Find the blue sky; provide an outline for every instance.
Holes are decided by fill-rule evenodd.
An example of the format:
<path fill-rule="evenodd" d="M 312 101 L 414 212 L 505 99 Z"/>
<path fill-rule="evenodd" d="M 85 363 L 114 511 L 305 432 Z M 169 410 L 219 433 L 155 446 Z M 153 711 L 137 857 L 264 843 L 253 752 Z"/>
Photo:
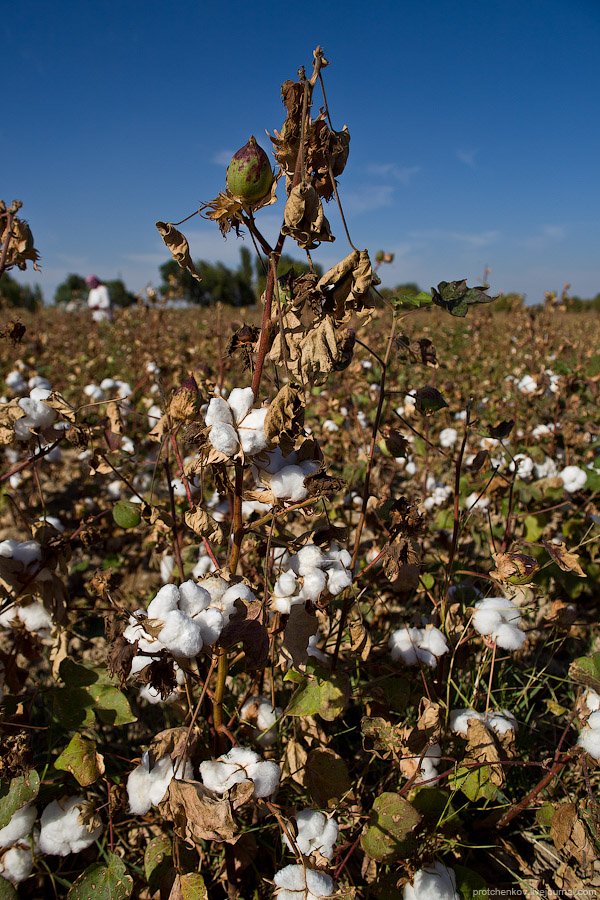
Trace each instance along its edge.
<path fill-rule="evenodd" d="M 223 189 L 226 159 L 253 134 L 269 150 L 265 131 L 280 127 L 284 116 L 278 87 L 304 63 L 309 68 L 314 46 L 320 42 L 331 64 L 324 74 L 334 126 L 348 125 L 351 135 L 350 161 L 338 185 L 356 245 L 395 252 L 395 263 L 382 271 L 386 285 L 414 279 L 424 288 L 463 276 L 477 282 L 487 264 L 493 291 L 521 290 L 532 302 L 569 280 L 573 292 L 586 297 L 600 292 L 600 119 L 598 115 L 600 4 L 595 0 L 402 0 L 398 2 L 289 3 L 170 0 L 57 0 L 53 3 L 21 1 L 6 6 L 0 18 L 0 35 L 5 56 L 3 137 L 0 145 L 1 197 L 21 199 L 42 256 L 42 274 L 26 273 L 21 280 L 40 284 L 48 301 L 67 272 L 123 278 L 134 291 L 158 279 L 158 265 L 167 258 L 154 227 L 155 219 L 177 221 Z M 196 219 L 186 225 L 193 256 L 236 265 L 240 247 L 233 236 L 224 242 L 215 226 Z M 333 202 L 326 211 L 338 240 L 315 253 L 326 267 L 348 252 Z M 281 206 L 262 212 L 263 231 L 275 237 Z"/>

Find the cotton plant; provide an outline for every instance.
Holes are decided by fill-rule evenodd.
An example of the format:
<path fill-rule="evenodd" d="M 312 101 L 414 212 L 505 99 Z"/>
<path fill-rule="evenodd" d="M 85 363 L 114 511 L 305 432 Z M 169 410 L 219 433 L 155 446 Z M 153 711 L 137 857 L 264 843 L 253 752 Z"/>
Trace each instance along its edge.
<path fill-rule="evenodd" d="M 135 815 L 145 815 L 154 806 L 158 806 L 166 795 L 172 779 L 185 780 L 193 779 L 193 768 L 190 762 L 186 761 L 183 766 L 178 767 L 169 756 L 160 757 L 152 766 L 149 752 L 145 751 L 141 762 L 129 775 L 127 781 L 127 788 L 129 811 Z"/>
<path fill-rule="evenodd" d="M 461 896 L 456 887 L 456 876 L 454 870 L 447 867 L 440 860 L 425 866 L 417 871 L 410 882 L 403 887 L 403 900 L 460 900 Z"/>
<path fill-rule="evenodd" d="M 40 601 L 33 600 L 29 602 L 16 604 L 12 603 L 0 610 L 0 627 L 9 628 L 23 628 L 27 631 L 41 638 L 50 638 L 53 622 L 51 615 Z"/>
<path fill-rule="evenodd" d="M 32 834 L 37 814 L 37 808 L 31 804 L 27 804 L 15 812 L 7 825 L 0 830 L 0 876 L 13 884 L 17 884 L 27 879 L 33 870 L 33 847 L 34 839 L 38 836 Z"/>
<path fill-rule="evenodd" d="M 254 786 L 254 796 L 258 798 L 265 798 L 270 796 L 277 790 L 281 774 L 279 766 L 275 762 L 268 760 L 264 760 L 255 752 L 248 748 L 234 747 L 227 753 L 214 760 L 208 760 L 200 763 L 200 777 L 205 787 L 219 794 L 223 794 L 235 785 L 250 780 Z"/>
<path fill-rule="evenodd" d="M 271 601 L 271 608 L 283 614 L 289 614 L 292 606 L 310 600 L 315 602 L 324 591 L 335 597 L 352 584 L 351 557 L 348 551 L 342 548 L 333 541 L 328 552 L 313 544 L 307 544 L 294 554 L 285 554 L 280 563 L 280 572 L 273 589 Z"/>
<path fill-rule="evenodd" d="M 449 649 L 446 639 L 442 632 L 435 626 L 428 626 L 423 628 L 405 626 L 394 631 L 390 636 L 388 644 L 393 661 L 399 661 L 408 666 L 422 664 L 434 669 L 437 665 L 438 661 Z"/>
<path fill-rule="evenodd" d="M 526 636 L 520 626 L 522 621 L 521 612 L 509 598 L 501 597 L 489 597 L 478 601 L 475 605 L 475 610 L 472 620 L 472 624 L 476 631 L 483 636 L 489 638 L 496 643 L 498 647 L 511 651 L 520 649 L 525 642 Z"/>
<path fill-rule="evenodd" d="M 481 495 L 477 492 L 473 492 L 467 496 L 465 500 L 465 509 L 469 512 L 482 512 L 487 509 L 490 501 L 488 497 Z"/>
<path fill-rule="evenodd" d="M 588 689 L 583 698 L 584 707 L 590 712 L 578 737 L 577 744 L 580 747 L 597 761 L 600 761 L 600 697 L 594 690 Z"/>
<path fill-rule="evenodd" d="M 41 816 L 38 849 L 40 853 L 49 855 L 66 856 L 72 853 L 79 853 L 95 842 L 102 835 L 103 827 L 93 810 L 92 804 L 83 797 L 77 795 L 53 801 L 45 808 Z"/>
<path fill-rule="evenodd" d="M 276 887 L 275 896 L 280 900 L 318 900 L 331 896 L 335 890 L 335 885 L 332 878 L 323 872 L 308 868 L 299 864 L 291 864 L 276 872 L 273 880 Z"/>
<path fill-rule="evenodd" d="M 558 477 L 562 480 L 565 490 L 569 493 L 574 493 L 584 488 L 587 481 L 587 474 L 585 470 L 575 465 L 570 465 L 565 467 L 558 473 Z"/>
<path fill-rule="evenodd" d="M 439 437 L 440 447 L 447 449 L 451 449 L 456 443 L 458 439 L 458 431 L 452 427 L 445 427 L 440 433 Z"/>
<path fill-rule="evenodd" d="M 517 733 L 517 722 L 513 714 L 505 709 L 487 712 L 482 714 L 471 708 L 465 709 L 452 709 L 449 721 L 451 731 L 463 737 L 467 737 L 469 721 L 475 720 L 483 723 L 488 730 L 501 737 L 509 732 Z"/>
<path fill-rule="evenodd" d="M 307 498 L 309 493 L 305 483 L 305 478 L 320 469 L 320 463 L 315 460 L 299 460 L 298 455 L 294 450 L 285 457 L 278 447 L 274 450 L 260 455 L 255 461 L 255 475 L 257 483 L 257 489 L 269 489 L 276 501 L 300 502 Z"/>
<path fill-rule="evenodd" d="M 333 816 L 327 816 L 321 811 L 310 808 L 306 808 L 297 812 L 295 816 L 297 827 L 297 835 L 294 842 L 299 850 L 305 857 L 317 852 L 327 859 L 331 859 L 333 855 L 333 849 L 338 837 L 339 827 L 337 822 Z M 293 849 L 289 840 L 284 833 L 284 842 L 289 848 Z"/>
<path fill-rule="evenodd" d="M 245 456 L 253 456 L 267 449 L 268 441 L 264 428 L 268 407 L 253 408 L 255 398 L 251 388 L 234 388 L 226 400 L 222 397 L 215 397 L 210 400 L 205 415 L 205 424 L 210 428 L 209 441 L 214 449 L 229 459 L 237 458 L 241 453 Z"/>
<path fill-rule="evenodd" d="M 262 748 L 272 746 L 277 740 L 277 723 L 281 717 L 283 710 L 279 707 L 274 707 L 270 699 L 262 695 L 256 695 L 248 698 L 243 705 L 240 714 L 240 720 L 254 724 L 256 729 L 255 740 Z"/>
<path fill-rule="evenodd" d="M 29 397 L 23 397 L 17 402 L 24 415 L 15 420 L 13 425 L 16 439 L 21 442 L 27 442 L 36 436 L 48 445 L 60 439 L 69 428 L 69 423 L 60 420 L 57 411 L 45 402 L 50 398 L 52 393 L 50 389 L 42 387 L 33 387 L 30 392 Z"/>
<path fill-rule="evenodd" d="M 517 453 L 510 462 L 508 467 L 510 472 L 515 472 L 517 478 L 525 481 L 530 480 L 534 473 L 535 467 L 533 459 L 525 454 Z"/>

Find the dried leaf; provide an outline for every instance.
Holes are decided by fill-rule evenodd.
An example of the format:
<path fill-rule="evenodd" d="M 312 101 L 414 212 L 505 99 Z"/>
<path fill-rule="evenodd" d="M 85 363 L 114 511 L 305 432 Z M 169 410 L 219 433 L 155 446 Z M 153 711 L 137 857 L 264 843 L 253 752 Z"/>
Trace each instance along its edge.
<path fill-rule="evenodd" d="M 291 654 L 293 665 L 297 668 L 305 664 L 308 657 L 308 641 L 318 630 L 318 623 L 316 615 L 308 612 L 303 604 L 294 604 L 291 609 L 284 633 L 283 647 Z"/>
<path fill-rule="evenodd" d="M 545 548 L 551 557 L 563 572 L 571 572 L 579 577 L 586 578 L 586 574 L 579 563 L 579 556 L 576 552 L 569 551 L 563 542 L 555 542 L 547 540 L 542 541 Z"/>
<path fill-rule="evenodd" d="M 301 431 L 304 423 L 304 392 L 298 385 L 286 384 L 280 389 L 268 408 L 264 424 L 264 432 L 270 444 L 279 444 L 284 455 L 288 455 L 293 449 L 296 438 Z"/>
<path fill-rule="evenodd" d="M 199 782 L 183 781 L 172 779 L 166 797 L 159 806 L 160 813 L 173 822 L 175 833 L 185 841 L 200 847 L 200 841 L 213 840 L 219 842 L 235 843 L 237 830 L 233 817 L 231 802 L 227 799 L 215 799 L 207 789 Z"/>
<path fill-rule="evenodd" d="M 224 539 L 223 531 L 218 523 L 210 516 L 206 510 L 199 506 L 194 506 L 187 510 L 184 515 L 185 522 L 191 528 L 194 533 L 207 538 L 208 540 L 217 544 L 221 544 Z"/>
<path fill-rule="evenodd" d="M 324 214 L 321 201 L 314 187 L 308 181 L 303 181 L 291 190 L 287 200 L 284 212 L 284 224 L 281 230 L 282 234 L 291 236 L 302 248 L 310 250 L 316 248 L 321 242 L 331 242 L 335 239 L 331 232 L 329 223 Z"/>
<path fill-rule="evenodd" d="M 190 255 L 189 245 L 187 240 L 184 235 L 180 232 L 170 223 L 157 221 L 156 226 L 166 246 L 179 266 L 188 271 L 193 278 L 200 282 L 202 280 L 194 265 Z"/>

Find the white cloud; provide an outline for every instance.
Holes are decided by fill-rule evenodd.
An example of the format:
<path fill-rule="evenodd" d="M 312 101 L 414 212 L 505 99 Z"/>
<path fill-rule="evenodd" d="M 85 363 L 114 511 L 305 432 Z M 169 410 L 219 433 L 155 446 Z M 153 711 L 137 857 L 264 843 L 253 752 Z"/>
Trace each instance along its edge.
<path fill-rule="evenodd" d="M 367 166 L 367 174 L 394 179 L 402 185 L 407 186 L 411 181 L 421 170 L 421 166 L 400 166 L 394 163 L 372 163 Z"/>
<path fill-rule="evenodd" d="M 567 231 L 564 226 L 547 224 L 542 226 L 537 233 L 523 239 L 522 245 L 528 249 L 533 250 L 542 250 L 564 240 L 567 235 Z"/>
<path fill-rule="evenodd" d="M 472 149 L 456 149 L 456 155 L 457 159 L 464 164 L 470 167 L 475 167 L 476 163 L 476 157 L 479 151 L 476 147 Z"/>
<path fill-rule="evenodd" d="M 216 165 L 222 167 L 227 167 L 231 159 L 235 152 L 227 148 L 215 152 L 211 158 L 211 162 Z"/>
<path fill-rule="evenodd" d="M 392 206 L 396 186 L 389 184 L 383 185 L 366 185 L 353 189 L 346 189 L 340 193 L 341 199 L 345 214 L 356 215 L 375 211 L 382 208 Z"/>
<path fill-rule="evenodd" d="M 412 238 L 419 240 L 444 241 L 453 241 L 472 248 L 486 247 L 496 242 L 500 236 L 500 232 L 494 230 L 490 230 L 483 232 L 463 232 L 440 229 L 433 230 L 414 232 L 409 235 Z"/>

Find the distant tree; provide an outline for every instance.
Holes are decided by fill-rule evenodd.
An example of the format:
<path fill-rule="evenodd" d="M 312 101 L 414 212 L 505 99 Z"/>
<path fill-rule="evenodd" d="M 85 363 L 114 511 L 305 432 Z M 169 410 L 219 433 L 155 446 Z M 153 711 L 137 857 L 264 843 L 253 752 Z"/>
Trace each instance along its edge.
<path fill-rule="evenodd" d="M 256 302 L 251 280 L 248 280 L 248 266 L 242 257 L 242 266 L 234 272 L 222 263 L 212 264 L 201 260 L 194 263 L 203 281 L 199 282 L 172 259 L 160 267 L 161 283 L 158 290 L 163 298 L 184 300 L 192 304 L 207 305 L 219 301 L 236 307 L 250 305 Z"/>
<path fill-rule="evenodd" d="M 89 290 L 83 277 L 77 274 L 70 273 L 62 283 L 58 285 L 55 292 L 54 299 L 55 303 L 83 302 L 87 297 Z"/>
<path fill-rule="evenodd" d="M 23 308 L 33 311 L 43 305 L 43 297 L 42 292 L 39 286 L 32 287 L 28 285 L 22 285 L 5 272 L 0 281 L 0 306 L 5 307 L 16 307 Z"/>
<path fill-rule="evenodd" d="M 381 295 L 387 299 L 400 296 L 415 296 L 421 292 L 421 288 L 415 282 L 408 282 L 396 285 L 394 288 L 384 287 L 378 288 Z"/>
<path fill-rule="evenodd" d="M 125 283 L 120 279 L 116 279 L 114 280 L 106 281 L 105 284 L 108 289 L 112 304 L 119 307 L 126 307 L 136 303 L 137 299 L 136 295 L 127 289 Z"/>
<path fill-rule="evenodd" d="M 306 263 L 293 258 L 289 255 L 283 254 L 278 265 L 278 277 L 286 275 L 292 268 L 296 276 L 306 273 L 310 271 L 310 266 Z M 256 297 L 259 299 L 265 290 L 266 284 L 266 273 L 262 261 L 256 258 L 255 263 L 255 287 Z M 314 268 L 315 273 L 320 277 L 323 273 L 323 267 L 315 263 Z"/>

